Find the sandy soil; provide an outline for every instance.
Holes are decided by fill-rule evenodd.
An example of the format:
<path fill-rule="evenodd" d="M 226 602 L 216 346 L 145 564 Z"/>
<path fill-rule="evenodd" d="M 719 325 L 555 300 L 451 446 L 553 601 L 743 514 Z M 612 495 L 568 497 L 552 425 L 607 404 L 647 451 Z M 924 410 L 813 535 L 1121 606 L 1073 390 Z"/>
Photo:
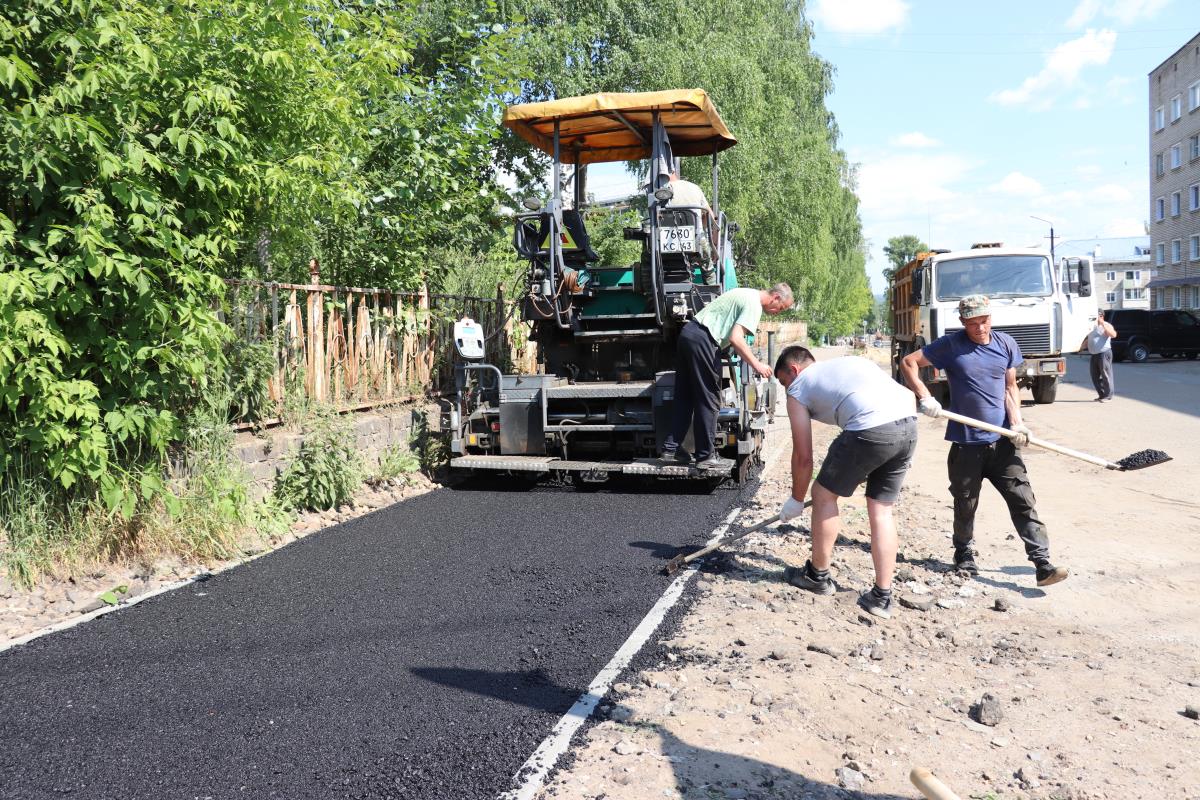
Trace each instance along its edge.
<path fill-rule="evenodd" d="M 809 550 L 804 524 L 742 541 L 722 564 L 697 576 L 699 597 L 665 647 L 661 665 L 621 685 L 540 797 L 563 799 L 921 797 L 907 778 L 912 767 L 928 767 L 963 798 L 1200 798 L 1200 724 L 1184 712 L 1200 705 L 1196 568 L 1200 558 L 1198 508 L 1187 482 L 1200 464 L 1179 442 L 1198 440 L 1198 421 L 1163 402 L 1126 398 L 1095 404 L 1083 361 L 1072 359 L 1073 379 L 1052 406 L 1026 406 L 1025 419 L 1038 436 L 1113 459 L 1150 446 L 1176 455 L 1172 463 L 1134 473 L 1109 472 L 1042 450 L 1026 457 L 1041 514 L 1050 529 L 1054 560 L 1073 571 L 1069 581 L 1040 590 L 998 495 L 986 488 L 977 523 L 981 576 L 965 581 L 949 571 L 951 512 L 945 485 L 943 422 L 922 418 L 918 454 L 897 510 L 902 554 L 897 592 L 914 605 L 933 597 L 929 611 L 900 607 L 887 622 L 861 614 L 854 600 L 872 581 L 865 507 L 861 494 L 843 503 L 843 536 L 835 553 L 836 596 L 816 597 L 780 582 L 782 567 L 802 564 Z M 786 429 L 778 423 L 772 433 L 773 458 L 756 501 L 747 506 L 741 520 L 748 525 L 773 513 L 789 489 Z M 819 455 L 837 431 L 817 425 Z M 972 708 L 991 696 L 982 714 Z"/>

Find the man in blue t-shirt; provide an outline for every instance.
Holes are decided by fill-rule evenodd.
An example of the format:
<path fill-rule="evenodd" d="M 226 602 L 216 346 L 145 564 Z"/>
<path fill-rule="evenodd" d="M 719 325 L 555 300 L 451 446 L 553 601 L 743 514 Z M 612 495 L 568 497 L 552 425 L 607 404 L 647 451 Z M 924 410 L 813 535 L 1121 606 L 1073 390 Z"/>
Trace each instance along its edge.
<path fill-rule="evenodd" d="M 1015 367 L 1024 360 L 1018 345 L 1010 335 L 991 329 L 990 302 L 984 295 L 970 295 L 959 302 L 959 315 L 963 328 L 939 338 L 902 359 L 901 372 L 917 396 L 919 411 L 934 418 L 943 410 L 920 379 L 919 369 L 930 366 L 944 371 L 949 382 L 951 411 L 1020 433 L 1014 440 L 953 421 L 947 423 L 945 439 L 951 442 L 947 463 L 954 508 L 954 559 L 957 570 L 973 575 L 978 573 L 972 544 L 974 521 L 983 479 L 987 479 L 1001 494 L 1031 562 L 1035 565 L 1037 586 L 1047 586 L 1066 579 L 1068 570 L 1050 564 L 1048 534 L 1035 509 L 1035 499 L 1019 449 L 1028 443 L 1029 430 L 1022 421 Z"/>

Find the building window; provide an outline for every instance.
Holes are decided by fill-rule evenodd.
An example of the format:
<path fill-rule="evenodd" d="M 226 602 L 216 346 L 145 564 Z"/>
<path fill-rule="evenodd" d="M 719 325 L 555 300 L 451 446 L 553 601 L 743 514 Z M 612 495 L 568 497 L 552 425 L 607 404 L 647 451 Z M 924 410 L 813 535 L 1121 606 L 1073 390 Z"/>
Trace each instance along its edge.
<path fill-rule="evenodd" d="M 1176 143 L 1170 147 L 1170 169 L 1176 169 L 1182 167 L 1182 143 Z"/>
<path fill-rule="evenodd" d="M 1173 297 L 1172 308 L 1178 309 L 1181 305 L 1181 291 L 1180 287 L 1175 287 L 1172 292 Z"/>
<path fill-rule="evenodd" d="M 1107 271 L 1105 274 L 1105 280 L 1110 283 L 1115 281 L 1115 271 Z"/>
<path fill-rule="evenodd" d="M 1200 108 L 1200 81 L 1190 85 L 1187 90 L 1187 106 L 1189 112 Z"/>
<path fill-rule="evenodd" d="M 1107 292 L 1105 296 L 1105 302 L 1110 305 L 1116 302 L 1116 296 L 1115 292 Z"/>
<path fill-rule="evenodd" d="M 1195 135 L 1189 138 L 1189 160 L 1193 160 L 1200 157 L 1200 135 Z"/>
<path fill-rule="evenodd" d="M 1161 131 L 1165 126 L 1165 114 L 1164 107 L 1160 106 L 1154 110 L 1154 127 L 1155 131 Z"/>
<path fill-rule="evenodd" d="M 1165 262 L 1164 254 L 1165 254 L 1165 243 L 1159 243 L 1155 245 L 1155 261 L 1156 265 L 1163 265 Z"/>
<path fill-rule="evenodd" d="M 1200 235 L 1194 235 L 1190 237 L 1190 260 L 1200 260 Z"/>
<path fill-rule="evenodd" d="M 1129 281 L 1140 282 L 1140 271 L 1132 270 L 1126 270 L 1125 273 L 1125 280 Z"/>
<path fill-rule="evenodd" d="M 1189 187 L 1189 210 L 1194 211 L 1200 209 L 1200 184 L 1194 184 Z"/>
<path fill-rule="evenodd" d="M 1181 196 L 1180 192 L 1174 192 L 1171 196 L 1171 216 L 1177 216 L 1180 214 L 1181 202 Z"/>
<path fill-rule="evenodd" d="M 1200 286 L 1194 286 L 1193 289 L 1193 308 L 1200 308 Z"/>
<path fill-rule="evenodd" d="M 1143 289 L 1139 288 L 1134 289 L 1124 289 L 1124 300 L 1139 300 L 1143 299 Z"/>
<path fill-rule="evenodd" d="M 1156 221 L 1162 221 L 1165 216 L 1165 198 L 1160 197 L 1156 199 L 1155 208 L 1155 217 Z"/>
<path fill-rule="evenodd" d="M 1171 122 L 1173 123 L 1179 120 L 1182 115 L 1182 95 L 1176 95 L 1170 99 L 1170 106 Z"/>
<path fill-rule="evenodd" d="M 1161 177 L 1164 173 L 1164 156 L 1161 152 L 1155 155 L 1155 173 L 1156 177 Z"/>
<path fill-rule="evenodd" d="M 1179 263 L 1181 260 L 1181 240 L 1176 239 L 1171 241 L 1171 263 Z"/>

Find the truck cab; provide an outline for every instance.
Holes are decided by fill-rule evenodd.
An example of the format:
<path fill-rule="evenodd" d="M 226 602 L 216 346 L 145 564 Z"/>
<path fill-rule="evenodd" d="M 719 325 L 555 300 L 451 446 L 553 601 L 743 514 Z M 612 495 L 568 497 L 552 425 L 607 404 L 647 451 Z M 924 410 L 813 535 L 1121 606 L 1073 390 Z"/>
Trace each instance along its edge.
<path fill-rule="evenodd" d="M 1045 251 L 1026 248 L 1008 248 L 998 244 L 976 244 L 970 250 L 925 252 L 895 272 L 892 279 L 893 340 L 892 359 L 894 376 L 900 381 L 899 362 L 905 356 L 937 338 L 961 329 L 957 308 L 961 298 L 978 293 L 990 298 L 993 329 L 1013 336 L 1025 360 L 1017 367 L 1018 386 L 1031 388 L 1036 403 L 1053 403 L 1059 381 L 1067 367 L 1062 353 L 1075 350 L 1089 322 L 1095 324 L 1095 301 L 1091 291 L 1091 263 L 1075 263 L 1074 283 L 1064 279 Z M 945 373 L 926 367 L 921 377 L 933 394 L 943 401 L 949 397 Z"/>

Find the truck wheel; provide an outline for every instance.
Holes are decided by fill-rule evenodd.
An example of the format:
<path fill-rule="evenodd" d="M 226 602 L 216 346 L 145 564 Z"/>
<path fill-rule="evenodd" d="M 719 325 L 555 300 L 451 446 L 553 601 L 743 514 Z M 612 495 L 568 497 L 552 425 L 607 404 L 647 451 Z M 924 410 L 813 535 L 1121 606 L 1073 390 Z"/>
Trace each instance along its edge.
<path fill-rule="evenodd" d="M 1058 385 L 1057 377 L 1051 376 L 1041 376 L 1035 378 L 1032 389 L 1035 403 L 1040 404 L 1050 404 L 1055 401 Z"/>
<path fill-rule="evenodd" d="M 1136 363 L 1144 363 L 1150 357 L 1150 352 L 1146 346 L 1141 343 L 1133 344 L 1129 349 L 1129 358 Z"/>

